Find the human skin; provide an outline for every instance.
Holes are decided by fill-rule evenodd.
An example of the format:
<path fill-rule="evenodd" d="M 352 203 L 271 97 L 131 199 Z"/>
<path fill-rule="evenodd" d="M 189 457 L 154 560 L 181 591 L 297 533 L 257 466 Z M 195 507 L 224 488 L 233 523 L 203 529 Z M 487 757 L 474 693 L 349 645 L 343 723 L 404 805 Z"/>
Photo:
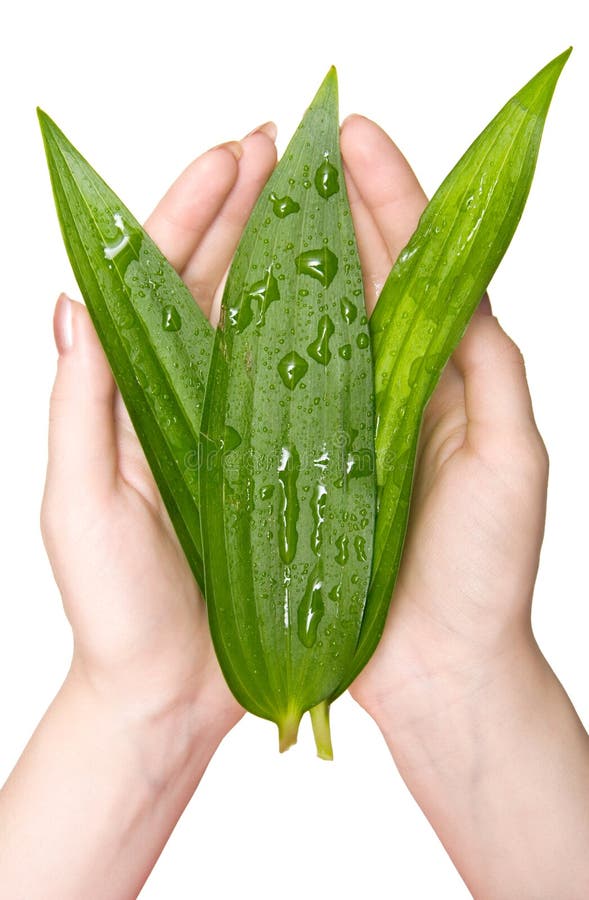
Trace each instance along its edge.
<path fill-rule="evenodd" d="M 225 685 L 211 644 L 204 605 L 172 527 L 85 308 L 62 295 L 57 304 L 54 322 L 59 361 L 50 407 L 49 458 L 41 520 L 44 541 L 74 637 L 73 660 L 65 681 L 0 794 L 0 895 L 15 900 L 127 900 L 139 892 L 221 739 L 244 713 Z M 271 123 L 242 140 L 213 149 L 189 166 L 149 218 L 146 227 L 208 313 L 249 214 L 276 161 L 275 128 Z"/>
<path fill-rule="evenodd" d="M 423 422 L 409 525 L 402 563 L 383 637 L 372 659 L 349 690 L 380 726 L 400 773 L 477 900 L 581 900 L 589 896 L 589 738 L 567 696 L 536 644 L 531 627 L 531 606 L 545 522 L 548 456 L 534 419 L 522 355 L 493 316 L 488 298 L 484 298 L 428 405 Z M 358 231 L 369 305 L 374 303 L 393 261 L 409 239 L 427 200 L 408 164 L 384 132 L 361 116 L 348 119 L 341 135 L 354 219 Z"/>
<path fill-rule="evenodd" d="M 530 627 L 530 607 L 544 525 L 547 455 L 534 423 L 521 355 L 499 326 L 485 300 L 431 399 L 424 421 L 407 545 L 385 632 L 376 654 L 350 690 L 355 698 L 374 717 L 407 784 L 476 898 L 580 898 L 589 895 L 586 849 L 589 844 L 589 751 L 586 735 L 560 685 L 536 647 Z M 42 518 L 44 538 L 74 636 L 74 654 L 69 675 L 0 795 L 0 881 L 11 898 L 129 898 L 139 891 L 218 744 L 243 713 L 226 689 L 213 653 L 202 604 L 86 312 L 80 305 L 61 297 L 56 310 L 56 335 L 60 356 L 51 407 L 49 463 Z M 265 131 L 209 152 L 186 170 L 146 226 L 206 311 L 210 310 L 252 204 L 275 163 L 271 125 Z M 402 154 L 376 124 L 354 115 L 342 127 L 342 148 L 370 309 L 391 266 L 416 224 L 426 199 Z"/>

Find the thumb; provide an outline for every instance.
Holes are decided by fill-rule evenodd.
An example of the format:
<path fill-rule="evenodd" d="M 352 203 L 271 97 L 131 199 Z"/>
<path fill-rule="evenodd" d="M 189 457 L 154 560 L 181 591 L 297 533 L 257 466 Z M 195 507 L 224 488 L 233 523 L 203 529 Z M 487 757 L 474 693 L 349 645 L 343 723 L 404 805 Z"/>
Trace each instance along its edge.
<path fill-rule="evenodd" d="M 86 308 L 62 294 L 57 301 L 54 317 L 54 334 L 59 356 L 57 372 L 50 403 L 49 448 L 46 493 L 50 497 L 57 495 L 59 506 L 77 505 L 79 501 L 106 491 L 113 486 L 117 469 L 117 459 L 113 408 L 115 393 L 114 379 Z"/>
<path fill-rule="evenodd" d="M 492 434 L 516 437 L 536 432 L 536 428 L 523 357 L 518 347 L 502 328 L 492 313 L 488 298 L 485 297 L 472 319 L 463 338 L 453 356 L 453 361 L 464 379 L 464 388 L 466 411 L 470 436 L 486 439 Z"/>

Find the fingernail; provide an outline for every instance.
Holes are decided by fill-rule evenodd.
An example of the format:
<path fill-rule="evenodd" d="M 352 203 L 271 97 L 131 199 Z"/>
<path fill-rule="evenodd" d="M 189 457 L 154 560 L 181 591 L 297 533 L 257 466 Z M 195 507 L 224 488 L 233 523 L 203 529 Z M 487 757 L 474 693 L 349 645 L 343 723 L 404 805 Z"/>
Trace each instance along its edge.
<path fill-rule="evenodd" d="M 482 298 L 479 304 L 479 309 L 481 314 L 486 315 L 493 316 L 492 309 L 489 297 L 487 293 L 485 293 Z"/>
<path fill-rule="evenodd" d="M 72 312 L 72 304 L 69 297 L 63 292 L 58 299 L 55 310 L 53 321 L 54 337 L 58 352 L 60 356 L 65 354 L 72 347 L 73 343 Z"/>
<path fill-rule="evenodd" d="M 231 141 L 222 143 L 212 148 L 214 150 L 221 149 L 225 149 L 229 151 L 234 157 L 238 161 L 243 154 L 243 149 L 239 141 Z"/>
<path fill-rule="evenodd" d="M 269 121 L 257 127 L 247 134 L 246 138 L 259 133 L 262 133 L 269 137 L 273 141 L 275 141 L 277 136 L 277 126 L 273 121 Z"/>

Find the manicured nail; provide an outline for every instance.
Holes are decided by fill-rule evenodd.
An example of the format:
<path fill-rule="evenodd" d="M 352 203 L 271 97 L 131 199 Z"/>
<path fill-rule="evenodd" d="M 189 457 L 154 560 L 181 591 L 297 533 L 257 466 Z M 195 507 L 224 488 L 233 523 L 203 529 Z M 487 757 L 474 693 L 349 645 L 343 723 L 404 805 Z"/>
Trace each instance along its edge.
<path fill-rule="evenodd" d="M 257 127 L 245 136 L 248 137 L 260 133 L 262 133 L 269 137 L 273 141 L 275 141 L 277 136 L 277 126 L 273 121 L 269 121 Z"/>
<path fill-rule="evenodd" d="M 485 293 L 482 298 L 479 304 L 479 309 L 482 315 L 493 315 L 489 297 L 487 293 Z"/>
<path fill-rule="evenodd" d="M 239 141 L 230 141 L 218 145 L 212 148 L 214 150 L 221 149 L 225 149 L 229 151 L 234 157 L 238 162 L 243 154 L 243 149 Z"/>
<path fill-rule="evenodd" d="M 73 346 L 72 309 L 72 304 L 69 297 L 63 292 L 58 299 L 55 310 L 53 321 L 53 325 L 55 341 L 59 355 L 64 355 Z"/>

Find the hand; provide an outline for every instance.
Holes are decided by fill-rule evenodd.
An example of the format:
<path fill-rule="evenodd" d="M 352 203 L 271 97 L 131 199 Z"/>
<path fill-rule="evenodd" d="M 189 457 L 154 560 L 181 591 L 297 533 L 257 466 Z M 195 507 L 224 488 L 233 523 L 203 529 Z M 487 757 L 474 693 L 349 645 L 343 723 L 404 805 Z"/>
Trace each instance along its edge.
<path fill-rule="evenodd" d="M 227 689 L 216 661 L 208 631 L 205 607 L 177 539 L 85 308 L 62 296 L 56 307 L 55 331 L 60 357 L 51 403 L 48 474 L 42 512 L 43 537 L 74 635 L 73 673 L 110 698 L 115 705 L 124 704 L 153 715 L 176 706 L 186 712 L 207 709 L 221 731 L 227 731 L 243 713 Z M 183 173 L 149 219 L 145 227 L 190 288 L 202 308 L 209 314 L 252 206 L 275 164 L 274 129 L 269 125 L 238 143 L 232 142 L 207 152 Z"/>
<path fill-rule="evenodd" d="M 548 464 L 546 451 L 535 424 L 521 353 L 499 326 L 484 298 L 426 408 L 420 440 L 410 518 L 403 559 L 382 639 L 374 655 L 349 690 L 380 726 L 399 771 L 475 897 L 508 900 L 525 897 L 577 900 L 589 896 L 589 739 L 566 694 L 535 643 L 531 629 L 530 610 L 544 527 Z M 427 201 L 410 167 L 386 134 L 368 120 L 353 116 L 343 127 L 342 144 L 369 305 L 373 306 L 390 267 L 412 233 Z"/>
<path fill-rule="evenodd" d="M 381 702 L 410 708 L 415 686 L 471 674 L 475 683 L 489 666 L 525 641 L 531 642 L 530 609 L 544 527 L 548 463 L 545 447 L 535 424 L 521 353 L 497 322 L 485 297 L 448 365 L 425 412 L 416 467 L 410 522 L 401 566 L 385 631 L 375 655 L 352 687 L 352 694 L 372 713 Z M 408 164 L 384 132 L 367 120 L 355 115 L 343 125 L 342 142 L 370 309 L 374 304 L 390 268 L 411 235 L 427 200 Z"/>
<path fill-rule="evenodd" d="M 204 606 L 164 508 L 85 308 L 63 296 L 56 307 L 55 334 L 60 356 L 51 403 L 49 461 L 42 513 L 43 536 L 75 639 L 71 671 L 0 793 L 0 881 L 4 895 L 13 898 L 116 900 L 137 895 L 222 738 L 243 713 L 225 685 L 211 645 Z M 275 163 L 274 126 L 268 125 L 240 141 L 211 150 L 187 168 L 148 220 L 147 229 L 192 290 L 197 302 L 210 312 L 249 213 Z"/>

